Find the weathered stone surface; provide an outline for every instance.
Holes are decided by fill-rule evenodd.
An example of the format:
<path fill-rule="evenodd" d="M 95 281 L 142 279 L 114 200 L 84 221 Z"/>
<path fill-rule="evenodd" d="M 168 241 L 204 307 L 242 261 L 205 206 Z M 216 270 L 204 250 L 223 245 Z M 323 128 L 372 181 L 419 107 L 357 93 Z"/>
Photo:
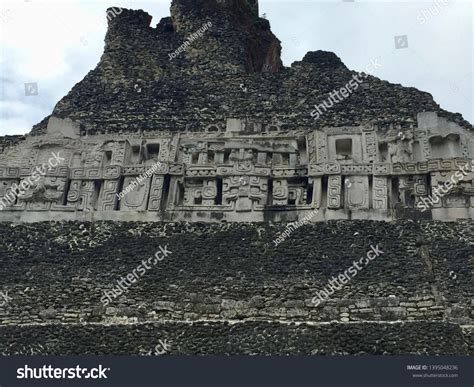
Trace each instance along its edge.
<path fill-rule="evenodd" d="M 169 355 L 247 355 L 251 354 L 264 355 L 340 355 L 357 354 L 380 355 L 397 355 L 401 353 L 409 355 L 465 355 L 472 354 L 472 341 L 466 340 L 472 333 L 454 324 L 434 322 L 420 322 L 383 324 L 379 323 L 335 323 L 320 325 L 309 324 L 293 325 L 266 322 L 250 321 L 230 325 L 218 322 L 160 323 L 132 325 L 118 324 L 107 326 L 36 326 L 30 327 L 0 326 L 0 353 L 7 351 L 11 354 L 20 354 L 23 348 L 34 344 L 44 346 L 44 354 L 59 355 L 144 355 L 155 347 L 159 338 L 166 338 L 169 345 Z"/>
<path fill-rule="evenodd" d="M 0 208 L 0 290 L 12 298 L 0 311 L 0 353 L 24 353 L 27 342 L 43 346 L 46 354 L 147 354 L 158 336 L 172 341 L 171 354 L 291 354 L 298 355 L 389 354 L 472 355 L 473 261 L 474 174 L 468 171 L 454 188 L 423 213 L 419 210 L 436 188 L 450 182 L 474 156 L 472 126 L 459 115 L 441 110 L 429 94 L 369 77 L 347 98 L 315 119 L 313 111 L 356 75 L 333 52 L 313 51 L 287 69 L 281 65 L 279 40 L 272 34 L 268 21 L 258 17 L 258 1 L 173 0 L 170 17 L 163 18 L 155 28 L 150 27 L 151 17 L 145 11 L 121 10 L 110 21 L 101 62 L 57 104 L 51 116 L 35 126 L 30 136 L 0 136 L 0 200 L 21 185 L 56 152 L 65 158 L 13 202 Z M 173 252 L 104 306 L 102 299 L 125 276 L 130 279 L 142 260 L 155 256 L 161 245 Z M 312 299 L 328 286 L 329 278 L 342 278 L 345 284 L 317 306 Z M 348 283 L 343 272 L 361 258 L 368 262 Z M 175 51 L 204 24 L 209 27 L 182 52 Z M 369 262 L 368 249 L 379 247 L 384 253 Z M 120 192 L 139 178 L 140 184 L 118 200 Z M 429 219 L 456 220 L 444 223 Z"/>
<path fill-rule="evenodd" d="M 257 316 L 287 321 L 316 321 L 405 320 L 412 316 L 422 320 L 441 321 L 450 316 L 470 324 L 473 293 L 470 257 L 473 253 L 472 221 L 453 223 L 427 222 L 409 222 L 383 223 L 371 221 L 334 221 L 303 226 L 287 242 L 275 248 L 266 246 L 285 226 L 276 224 L 175 224 L 98 222 L 92 223 L 0 224 L 0 245 L 1 257 L 0 284 L 12 300 L 0 315 L 0 319 L 14 324 L 35 321 L 53 323 L 76 317 L 76 321 L 93 322 L 107 322 L 111 317 L 136 318 L 140 321 L 167 319 L 246 319 Z M 311 301 L 316 292 L 328 285 L 328 280 L 365 254 L 371 242 L 379 244 L 385 253 L 369 264 L 341 290 L 318 307 Z M 172 255 L 147 272 L 143 278 L 105 308 L 98 308 L 103 293 L 146 258 L 154 255 L 160 245 L 166 245 Z M 434 240 L 428 246 L 432 273 L 418 251 L 409 249 L 417 239 L 429 236 Z M 455 281 L 449 275 L 452 270 L 459 274 Z M 434 288 L 440 302 L 434 305 Z M 294 273 L 305 273 L 304 280 Z M 91 245 L 91 235 L 95 235 L 95 243 Z M 37 265 L 39 255 L 43 264 Z M 16 248 L 20 242 L 21 254 Z M 112 263 L 104 257 L 113 257 Z"/>
<path fill-rule="evenodd" d="M 164 17 L 155 28 L 150 27 L 151 17 L 145 12 L 125 9 L 109 21 L 109 27 L 105 40 L 105 50 L 98 65 L 57 104 L 52 115 L 61 118 L 68 117 L 80 123 L 84 133 L 154 130 L 187 131 L 201 131 L 210 126 L 221 127 L 228 117 L 255 117 L 266 127 L 274 126 L 284 129 L 355 126 L 374 120 L 381 128 L 388 129 L 391 124 L 408 128 L 415 123 L 416 114 L 425 111 L 433 111 L 467 128 L 473 127 L 459 115 L 442 110 L 429 93 L 391 83 L 369 76 L 354 93 L 339 104 L 337 109 L 330 109 L 316 121 L 309 115 L 315 106 L 328 99 L 331 92 L 338 90 L 350 81 L 357 73 L 346 68 L 334 53 L 319 51 L 310 52 L 287 68 L 282 66 L 280 56 L 280 42 L 271 32 L 269 22 L 261 17 L 243 0 L 231 0 L 219 2 L 212 0 L 174 0 L 171 9 L 171 17 Z M 170 61 L 169 54 L 173 53 L 193 34 L 210 21 L 213 26 L 192 42 L 186 50 Z M 45 132 L 47 120 L 34 127 L 33 134 Z"/>
<path fill-rule="evenodd" d="M 305 223 L 335 219 L 361 219 L 390 220 L 401 218 L 451 220 L 474 217 L 474 173 L 472 169 L 472 133 L 431 113 L 419 113 L 417 127 L 403 132 L 392 129 L 384 133 L 371 125 L 303 131 L 288 131 L 277 136 L 272 132 L 256 130 L 251 122 L 228 119 L 226 132 L 172 134 L 168 132 L 151 131 L 139 134 L 74 137 L 79 125 L 68 119 L 51 118 L 48 135 L 33 136 L 0 152 L 0 221 L 32 222 L 50 220 L 52 211 L 56 220 L 84 220 L 225 222 L 293 222 L 271 242 L 279 245 L 296 229 Z M 424 250 L 424 241 L 417 241 L 417 248 Z M 43 176 L 36 179 L 38 167 Z"/>

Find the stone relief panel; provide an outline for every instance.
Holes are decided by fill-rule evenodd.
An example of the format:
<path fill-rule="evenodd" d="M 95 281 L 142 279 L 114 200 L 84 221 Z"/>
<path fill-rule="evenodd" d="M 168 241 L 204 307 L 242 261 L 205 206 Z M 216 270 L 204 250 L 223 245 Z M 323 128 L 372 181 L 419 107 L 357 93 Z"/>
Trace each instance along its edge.
<path fill-rule="evenodd" d="M 472 172 L 466 176 L 465 175 L 461 181 L 455 176 L 455 172 L 437 172 L 431 174 L 431 184 L 432 182 L 431 196 L 436 202 L 433 207 L 438 208 L 467 208 L 471 206 L 471 200 L 474 193 L 472 187 Z M 433 188 L 443 188 L 443 191 L 449 191 L 445 194 L 442 192 L 436 196 L 433 192 Z M 457 183 L 453 184 L 453 178 Z M 440 200 L 436 200 L 438 196 Z"/>
<path fill-rule="evenodd" d="M 134 189 L 128 192 L 120 201 L 120 210 L 125 211 L 145 211 L 147 207 L 149 195 L 151 178 L 145 178 L 136 185 Z M 127 176 L 124 178 L 123 187 L 124 190 L 137 180 L 138 176 Z"/>
<path fill-rule="evenodd" d="M 313 194 L 311 202 L 312 207 L 317 208 L 317 209 L 321 208 L 322 202 L 322 178 L 318 177 L 316 178 L 310 178 L 309 181 L 312 186 L 313 190 Z"/>
<path fill-rule="evenodd" d="M 26 140 L 15 148 L 6 148 L 0 159 L 0 197 L 7 194 L 13 183 L 17 184 L 31 175 L 36 166 L 47 163 L 53 151 L 60 153 L 66 160 L 63 165 L 48 171 L 36 187 L 22 194 L 8 211 L 25 209 L 29 211 L 171 211 L 264 211 L 271 207 L 281 207 L 281 211 L 296 211 L 309 208 L 351 209 L 355 211 L 368 209 L 387 210 L 398 196 L 402 206 L 414 209 L 420 198 L 431 193 L 433 187 L 443 184 L 457 170 L 472 158 L 472 134 L 450 124 L 446 126 L 410 128 L 393 127 L 385 133 L 370 125 L 355 127 L 327 128 L 310 132 L 301 130 L 288 133 L 263 133 L 219 132 L 171 134 L 167 132 L 90 136 L 63 139 L 55 130 L 56 137 L 38 136 Z M 435 204 L 435 208 L 466 208 L 474 205 L 474 188 L 470 176 L 458 184 L 451 193 Z M 144 182 L 119 201 L 117 193 L 159 161 L 160 165 Z"/>
<path fill-rule="evenodd" d="M 418 143 L 420 147 L 421 151 L 420 153 L 423 161 L 428 160 L 431 158 L 431 149 L 428 136 L 428 132 L 425 130 L 415 130 L 415 139 Z"/>
<path fill-rule="evenodd" d="M 5 208 L 10 209 L 14 204 L 17 200 L 15 196 L 12 192 L 12 188 L 13 184 L 14 184 L 18 185 L 20 181 L 17 179 L 10 179 L 8 180 L 0 180 L 0 200 L 2 200 L 2 203 Z"/>
<path fill-rule="evenodd" d="M 31 167 L 35 166 L 39 151 L 37 147 L 32 147 L 20 146 L 22 147 L 11 148 L 7 149 L 4 153 L 0 155 L 0 165 L 12 167 Z"/>
<path fill-rule="evenodd" d="M 363 155 L 364 161 L 371 162 L 376 162 L 378 159 L 378 150 L 377 137 L 375 131 L 372 130 L 368 131 L 363 131 Z"/>
<path fill-rule="evenodd" d="M 119 185 L 119 180 L 105 180 L 103 183 L 103 188 L 101 192 L 100 202 L 98 209 L 104 211 L 114 211 L 117 207 L 117 203 L 118 197 L 117 197 Z"/>
<path fill-rule="evenodd" d="M 307 147 L 308 159 L 310 164 L 315 164 L 318 162 L 317 157 L 317 145 L 316 147 L 317 142 L 316 137 L 316 133 L 311 133 L 306 136 L 306 143 Z"/>
<path fill-rule="evenodd" d="M 272 204 L 275 205 L 288 205 L 289 191 L 287 182 L 286 178 L 281 180 L 274 180 L 273 183 L 273 200 Z"/>
<path fill-rule="evenodd" d="M 389 142 L 388 145 L 389 160 L 393 163 L 401 163 L 408 162 L 412 160 L 413 150 L 413 142 L 410 140 L 396 140 L 398 141 Z"/>
<path fill-rule="evenodd" d="M 104 156 L 104 152 L 102 151 L 100 146 L 96 146 L 92 151 L 86 153 L 85 156 L 84 163 L 84 167 L 89 168 L 97 168 L 101 167 L 103 162 Z"/>
<path fill-rule="evenodd" d="M 248 197 L 248 177 L 241 178 L 240 176 L 228 176 L 223 178 L 223 200 L 225 205 L 231 205 L 233 209 L 241 211 L 251 210 L 251 203 Z"/>
<path fill-rule="evenodd" d="M 368 176 L 349 176 L 345 178 L 344 184 L 345 190 L 345 203 L 344 207 L 352 210 L 361 209 L 369 209 L 369 183 Z"/>
<path fill-rule="evenodd" d="M 164 184 L 164 176 L 153 175 L 152 179 L 149 199 L 148 206 L 148 211 L 158 211 L 161 209 L 163 192 Z"/>
<path fill-rule="evenodd" d="M 217 185 L 215 179 L 186 179 L 184 198 L 184 204 L 187 206 L 211 206 L 216 205 L 217 191 Z"/>
<path fill-rule="evenodd" d="M 222 195 L 224 205 L 230 205 L 236 212 L 243 212 L 250 211 L 253 209 L 263 208 L 265 206 L 268 196 L 268 179 L 258 176 L 228 176 L 223 178 L 223 191 Z"/>
<path fill-rule="evenodd" d="M 79 211 L 79 201 L 81 190 L 81 180 L 71 180 L 69 189 L 67 193 L 67 205 L 68 205 L 75 208 Z"/>
<path fill-rule="evenodd" d="M 77 209 L 82 211 L 89 212 L 95 210 L 95 205 L 97 201 L 96 185 L 95 181 L 89 180 L 81 181 L 80 186 L 80 190 L 79 197 L 77 203 Z"/>
<path fill-rule="evenodd" d="M 383 176 L 373 176 L 373 208 L 379 210 L 384 210 L 388 209 L 388 197 L 389 193 L 388 184 L 388 178 Z"/>
<path fill-rule="evenodd" d="M 256 176 L 250 176 L 249 181 L 249 185 L 250 189 L 249 192 L 249 197 L 253 203 L 253 209 L 263 208 L 267 204 L 268 198 L 268 179 L 264 177 Z"/>
<path fill-rule="evenodd" d="M 319 163 L 329 162 L 328 147 L 328 139 L 326 133 L 320 131 L 316 131 L 315 133 L 316 149 L 316 162 Z"/>
<path fill-rule="evenodd" d="M 282 179 L 277 179 L 273 180 L 273 205 L 282 206 L 300 206 L 308 204 L 308 178 L 303 178 L 298 177 L 294 178 Z M 313 198 L 309 198 L 310 202 Z"/>
<path fill-rule="evenodd" d="M 62 200 L 64 195 L 66 181 L 67 179 L 62 177 L 46 176 L 39 179 L 36 183 L 27 190 L 21 193 L 17 198 L 26 203 L 27 203 L 27 210 L 36 211 L 49 210 L 52 203 L 58 204 L 62 204 Z"/>
<path fill-rule="evenodd" d="M 328 177 L 328 191 L 327 195 L 328 201 L 328 208 L 333 209 L 339 209 L 341 206 L 341 175 L 333 175 Z"/>
<path fill-rule="evenodd" d="M 107 155 L 111 156 L 105 158 L 110 160 L 108 164 L 113 165 L 124 165 L 125 161 L 126 149 L 126 144 L 123 140 L 119 142 L 110 142 L 105 144 L 104 149 Z"/>
<path fill-rule="evenodd" d="M 413 208 L 415 202 L 414 187 L 414 183 L 413 176 L 401 176 L 398 178 L 399 188 L 399 200 L 403 207 L 408 208 Z"/>
<path fill-rule="evenodd" d="M 420 197 L 424 197 L 427 196 L 428 192 L 427 185 L 426 176 L 422 175 L 415 175 L 413 178 L 414 186 L 415 204 L 419 203 Z"/>

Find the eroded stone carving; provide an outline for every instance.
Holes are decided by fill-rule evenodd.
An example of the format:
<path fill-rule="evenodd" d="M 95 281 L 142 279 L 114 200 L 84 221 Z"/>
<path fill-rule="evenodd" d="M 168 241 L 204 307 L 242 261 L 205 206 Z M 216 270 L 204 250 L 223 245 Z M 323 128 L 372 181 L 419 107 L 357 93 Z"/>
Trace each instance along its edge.
<path fill-rule="evenodd" d="M 352 216 L 360 211 L 376 211 L 390 218 L 397 207 L 413 208 L 436 187 L 448 180 L 456 171 L 472 161 L 465 156 L 472 156 L 472 134 L 450 122 L 427 113 L 419 114 L 419 127 L 409 129 L 393 128 L 386 132 L 379 132 L 375 126 L 368 124 L 359 127 L 323 128 L 308 132 L 294 131 L 281 134 L 249 130 L 251 122 L 227 121 L 227 132 L 216 132 L 172 134 L 165 132 L 154 132 L 126 135 L 74 136 L 70 129 L 78 127 L 65 120 L 65 136 L 61 135 L 61 122 L 55 119 L 51 133 L 30 138 L 25 142 L 0 153 L 0 196 L 6 196 L 13 185 L 27 178 L 53 151 L 62 153 L 66 161 L 46 174 L 38 184 L 17 198 L 0 213 L 0 218 L 11 212 L 35 212 L 49 210 L 71 214 L 95 212 L 99 218 L 105 213 L 150 214 L 150 219 L 160 219 L 167 214 L 167 219 L 195 219 L 193 213 L 199 213 L 201 217 L 222 215 L 234 219 L 263 220 L 280 212 L 302 213 L 312 209 L 352 212 Z M 462 210 L 461 215 L 469 217 L 474 205 L 473 174 L 467 176 L 441 200 L 433 205 L 432 209 Z M 119 200 L 119 193 L 156 164 L 153 172 Z"/>

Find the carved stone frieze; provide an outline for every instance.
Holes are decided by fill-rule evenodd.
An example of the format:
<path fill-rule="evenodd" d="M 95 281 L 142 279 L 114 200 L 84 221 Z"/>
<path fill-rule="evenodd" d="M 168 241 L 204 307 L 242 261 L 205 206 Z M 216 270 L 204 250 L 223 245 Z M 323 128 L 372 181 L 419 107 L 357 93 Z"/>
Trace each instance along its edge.
<path fill-rule="evenodd" d="M 391 210 L 399 206 L 416 209 L 416 205 L 465 166 L 472 162 L 472 134 L 453 124 L 446 125 L 438 116 L 438 127 L 432 117 L 418 128 L 392 128 L 384 132 L 369 124 L 357 127 L 324 128 L 310 131 L 297 130 L 283 133 L 229 131 L 198 133 L 142 132 L 138 134 L 60 137 L 57 130 L 62 120 L 56 118 L 53 138 L 48 135 L 31 137 L 19 145 L 0 154 L 0 200 L 10 194 L 14 187 L 40 171 L 41 179 L 29 189 L 13 197 L 13 203 L 3 204 L 3 211 L 110 212 L 158 213 L 157 218 L 166 213 L 199 212 L 201 217 L 206 211 L 214 213 L 265 213 L 269 211 L 301 211 L 313 208 L 356 212 L 374 210 L 391 215 Z M 473 176 L 469 175 L 463 178 L 449 194 L 433 204 L 432 209 L 474 208 Z M 63 155 L 64 163 L 41 170 L 54 151 Z M 125 190 L 138 180 L 133 189 Z"/>

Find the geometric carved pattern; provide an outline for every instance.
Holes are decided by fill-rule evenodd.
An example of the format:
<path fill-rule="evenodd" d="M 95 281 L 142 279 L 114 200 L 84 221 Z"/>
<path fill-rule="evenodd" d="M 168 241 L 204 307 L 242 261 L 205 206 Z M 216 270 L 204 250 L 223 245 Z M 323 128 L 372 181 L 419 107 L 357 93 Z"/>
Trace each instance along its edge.
<path fill-rule="evenodd" d="M 256 176 L 251 176 L 249 180 L 249 196 L 253 203 L 255 203 L 254 209 L 265 206 L 267 201 L 268 193 L 268 179 L 264 177 Z"/>
<path fill-rule="evenodd" d="M 121 174 L 121 170 L 120 166 L 116 165 L 112 165 L 104 168 L 103 178 L 106 179 L 119 179 Z"/>
<path fill-rule="evenodd" d="M 376 131 L 372 125 L 357 127 L 330 128 L 307 131 L 302 129 L 281 133 L 256 132 L 239 134 L 232 132 L 172 134 L 168 132 L 144 132 L 137 135 L 122 134 L 71 139 L 41 137 L 31 148 L 21 147 L 16 153 L 8 149 L 0 154 L 0 200 L 10 185 L 26 179 L 35 172 L 35 167 L 47 162 L 53 151 L 67 159 L 44 173 L 44 182 L 22 195 L 8 211 L 27 209 L 31 211 L 163 211 L 168 207 L 181 210 L 206 211 L 275 211 L 279 205 L 284 211 L 319 208 L 326 202 L 329 209 L 367 209 L 388 210 L 391 196 L 399 195 L 403 204 L 411 208 L 434 187 L 447 181 L 452 174 L 469 162 L 471 136 L 467 134 L 458 136 L 459 146 L 450 150 L 443 150 L 432 129 L 405 131 L 409 140 L 392 140 L 397 131 Z M 433 207 L 461 207 L 474 203 L 474 188 L 470 178 L 464 178 L 455 190 L 437 203 Z M 119 200 L 116 196 L 139 176 L 151 171 L 141 183 Z M 392 192 L 392 178 L 398 181 L 397 192 Z"/>
<path fill-rule="evenodd" d="M 307 136 L 306 135 L 307 143 L 307 150 L 309 163 L 312 164 L 317 163 L 316 144 L 316 134 L 311 134 Z"/>
<path fill-rule="evenodd" d="M 148 207 L 148 211 L 160 211 L 161 207 L 162 194 L 164 182 L 164 176 L 153 175 L 151 185 L 149 200 Z"/>
<path fill-rule="evenodd" d="M 321 131 L 317 131 L 315 132 L 317 152 L 317 157 L 316 161 L 317 163 L 321 163 L 328 162 L 328 152 L 327 137 L 326 133 L 325 133 Z"/>
<path fill-rule="evenodd" d="M 348 164 L 344 165 L 340 165 L 342 174 L 372 174 L 373 172 L 373 165 L 371 164 Z"/>
<path fill-rule="evenodd" d="M 20 172 L 19 168 L 13 167 L 0 167 L 0 178 L 18 178 L 20 175 L 19 171 Z"/>
<path fill-rule="evenodd" d="M 324 164 L 310 164 L 309 167 L 309 176 L 323 176 L 324 174 Z"/>
<path fill-rule="evenodd" d="M 116 143 L 114 148 L 113 149 L 111 161 L 111 165 L 124 165 L 125 162 L 126 144 L 124 141 L 119 141 L 121 142 Z"/>
<path fill-rule="evenodd" d="M 113 211 L 116 207 L 116 203 L 118 199 L 117 194 L 119 184 L 119 180 L 104 180 L 104 183 L 101 195 L 102 195 L 100 202 L 99 209 L 105 211 Z"/>
<path fill-rule="evenodd" d="M 341 165 L 337 162 L 331 162 L 329 163 L 325 163 L 324 166 L 324 172 L 327 174 L 340 174 L 341 172 Z"/>
<path fill-rule="evenodd" d="M 328 208 L 333 209 L 337 209 L 341 207 L 341 175 L 332 175 L 328 177 L 328 190 L 327 194 L 328 202 Z"/>
<path fill-rule="evenodd" d="M 81 190 L 81 180 L 71 180 L 70 185 L 70 187 L 67 196 L 67 204 L 73 206 L 78 209 L 79 209 L 78 203 L 79 203 L 80 194 Z"/>
<path fill-rule="evenodd" d="M 268 192 L 268 178 L 257 176 L 227 176 L 223 178 L 223 186 L 222 193 L 223 205 L 232 206 L 233 209 L 238 212 L 246 212 L 258 209 L 262 209 L 266 203 Z"/>
<path fill-rule="evenodd" d="M 374 169 L 373 170 L 374 175 L 389 175 L 390 173 L 390 164 L 388 164 L 374 163 L 373 166 Z"/>
<path fill-rule="evenodd" d="M 90 211 L 94 211 L 94 205 L 95 203 L 94 198 L 95 188 L 94 181 L 90 180 L 81 181 L 80 187 L 80 191 L 77 206 L 76 208 L 81 211 L 89 212 Z"/>
<path fill-rule="evenodd" d="M 373 176 L 373 208 L 379 210 L 386 210 L 388 207 L 388 178 L 380 176 Z"/>
<path fill-rule="evenodd" d="M 377 140 L 376 136 L 375 131 L 369 131 L 367 132 L 363 132 L 364 143 L 365 147 L 366 157 L 369 162 L 372 162 L 377 161 L 378 157 L 378 151 Z"/>
<path fill-rule="evenodd" d="M 426 184 L 426 180 L 425 176 L 421 176 L 417 175 L 418 176 L 414 176 L 414 194 L 417 196 L 425 196 L 428 194 Z"/>
<path fill-rule="evenodd" d="M 215 205 L 216 198 L 217 194 L 217 187 L 215 179 L 187 179 L 185 185 L 184 204 L 188 206 L 211 206 Z"/>

